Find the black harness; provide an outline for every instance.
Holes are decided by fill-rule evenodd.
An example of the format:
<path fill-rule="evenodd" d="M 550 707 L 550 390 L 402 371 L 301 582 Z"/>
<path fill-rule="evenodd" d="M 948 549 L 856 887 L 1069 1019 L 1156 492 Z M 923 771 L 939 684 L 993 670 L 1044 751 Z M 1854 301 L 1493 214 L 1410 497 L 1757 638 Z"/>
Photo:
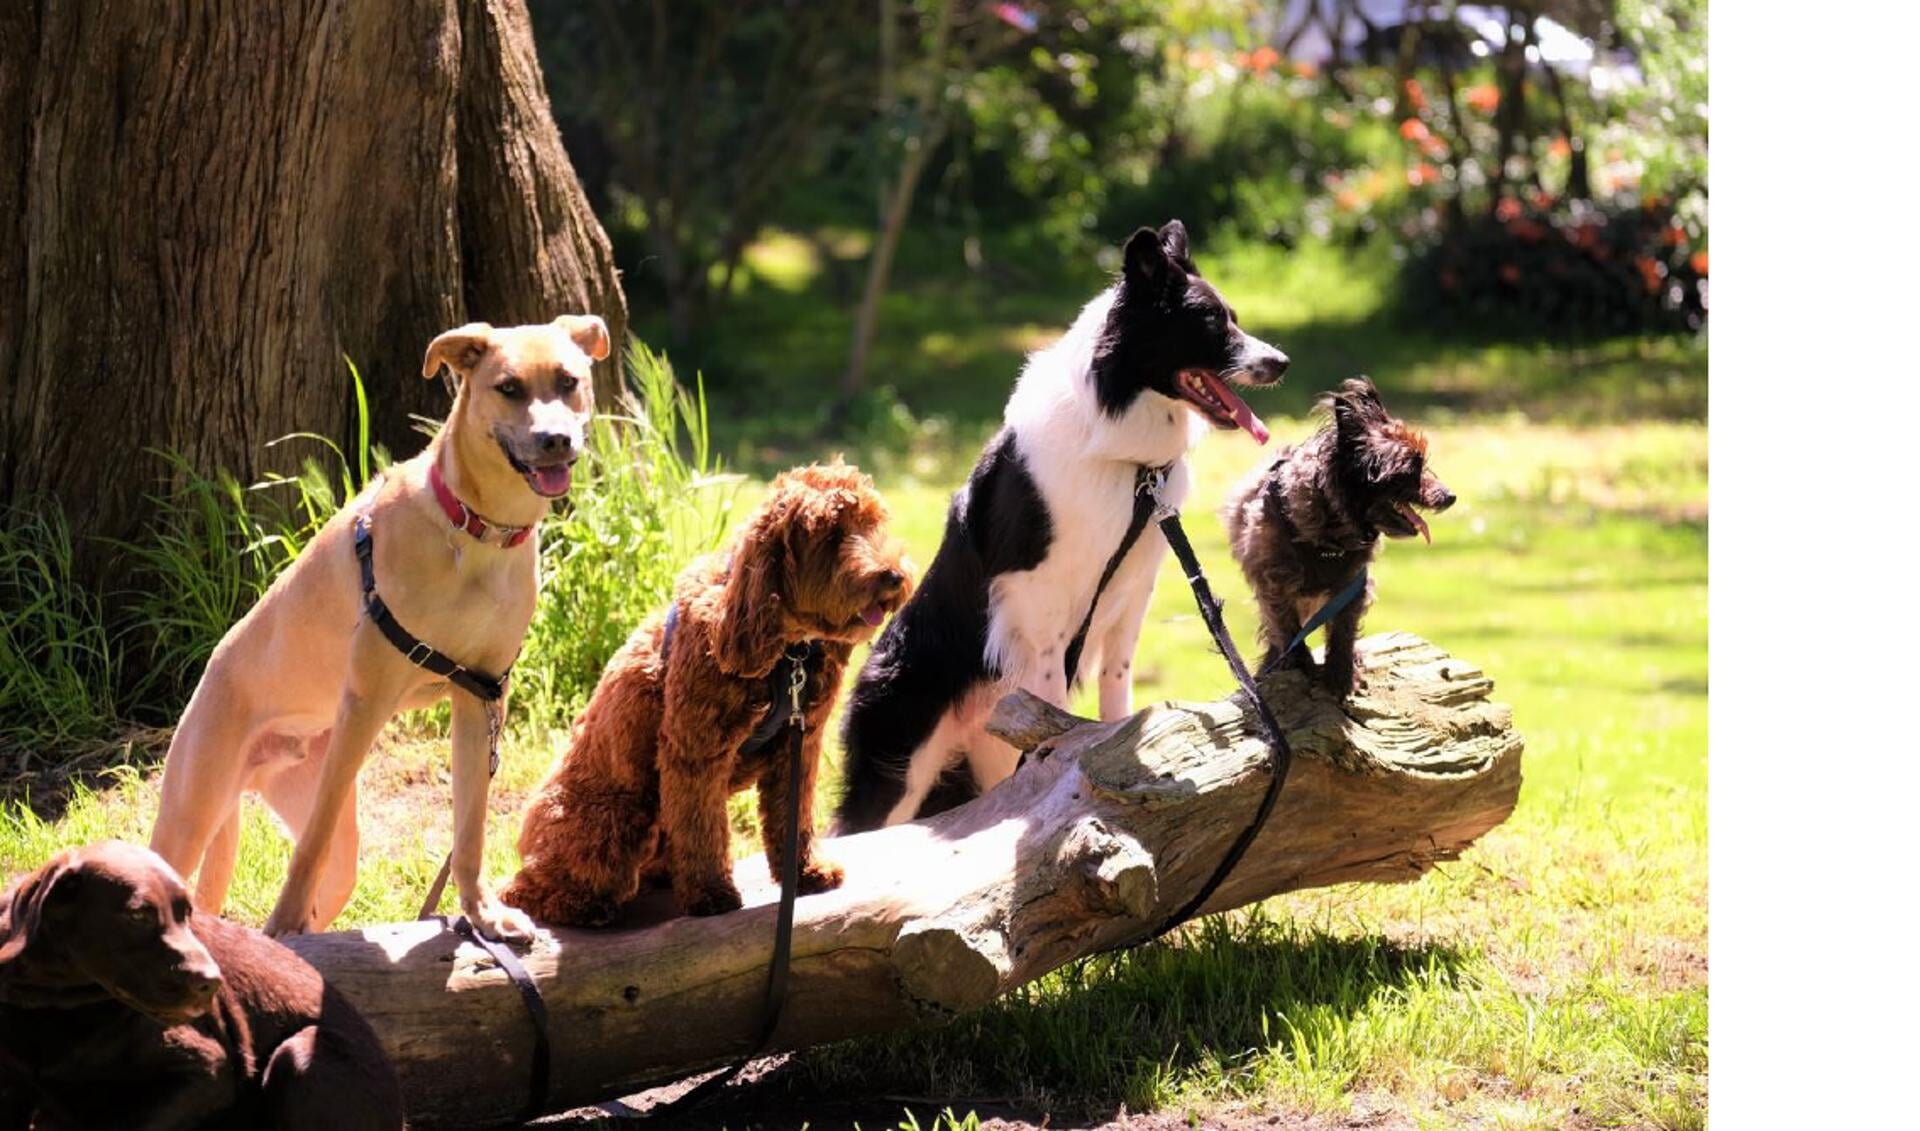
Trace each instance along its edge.
<path fill-rule="evenodd" d="M 359 563 L 363 601 L 367 618 L 376 626 L 388 642 L 414 664 L 453 683 L 484 702 L 495 703 L 504 697 L 512 667 L 497 677 L 461 664 L 420 640 L 403 627 L 376 591 L 374 574 L 372 533 L 369 518 L 363 513 L 356 517 L 354 528 L 354 550 Z"/>
<path fill-rule="evenodd" d="M 1104 569 L 1085 615 L 1065 652 L 1065 685 L 1071 687 L 1098 602 L 1123 560 L 1138 541 L 1155 509 L 1157 492 L 1173 467 L 1171 463 L 1157 466 L 1141 465 L 1136 470 L 1134 489 L 1134 504 L 1129 524 L 1120 543 Z"/>

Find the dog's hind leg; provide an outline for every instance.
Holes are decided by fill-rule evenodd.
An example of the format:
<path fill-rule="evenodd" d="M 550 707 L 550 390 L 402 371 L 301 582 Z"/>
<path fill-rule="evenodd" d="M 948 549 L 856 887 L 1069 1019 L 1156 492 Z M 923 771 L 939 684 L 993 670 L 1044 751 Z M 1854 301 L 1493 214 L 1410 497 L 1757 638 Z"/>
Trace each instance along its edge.
<path fill-rule="evenodd" d="M 218 916 L 222 913 L 236 863 L 241 829 L 241 811 L 240 798 L 236 797 L 207 848 L 202 860 L 195 888 L 194 903 L 201 912 Z"/>
<path fill-rule="evenodd" d="M 259 727 L 245 709 L 245 701 L 221 670 L 210 669 L 196 690 L 177 727 L 165 758 L 159 805 L 149 845 L 183 877 L 192 877 L 239 799 L 248 769 L 247 753 Z"/>
<path fill-rule="evenodd" d="M 964 698 L 943 715 L 931 734 L 910 756 L 900 783 L 899 796 L 887 813 L 883 824 L 890 826 L 916 819 L 924 802 L 945 771 L 964 749 L 971 723 L 968 717 L 969 701 Z"/>

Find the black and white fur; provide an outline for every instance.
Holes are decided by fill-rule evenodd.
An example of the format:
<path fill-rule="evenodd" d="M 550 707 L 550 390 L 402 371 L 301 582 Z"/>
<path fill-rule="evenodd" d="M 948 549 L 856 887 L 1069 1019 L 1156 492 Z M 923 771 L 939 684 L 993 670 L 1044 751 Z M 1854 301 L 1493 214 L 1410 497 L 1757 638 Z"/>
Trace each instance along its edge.
<path fill-rule="evenodd" d="M 1177 507 L 1190 487 L 1186 454 L 1213 427 L 1241 426 L 1265 443 L 1265 428 L 1219 378 L 1262 386 L 1277 383 L 1289 362 L 1283 353 L 1238 328 L 1231 308 L 1192 266 L 1184 227 L 1176 219 L 1157 232 L 1143 227 L 1126 243 L 1121 279 L 1089 303 L 1060 342 L 1031 354 L 1005 411 L 1003 425 L 952 502 L 942 543 L 915 594 L 879 637 L 854 686 L 844 725 L 846 783 L 838 814 L 838 832 L 857 832 L 939 811 L 992 787 L 1014 771 L 1018 752 L 982 729 L 997 698 L 1018 687 L 1064 708 L 1071 686 L 1098 677 L 1100 717 L 1116 719 L 1131 713 L 1131 662 L 1166 543 L 1155 526 L 1144 531 L 1100 597 L 1075 673 L 1065 672 L 1065 653 L 1131 520 L 1138 467 L 1170 465 L 1165 498 Z"/>

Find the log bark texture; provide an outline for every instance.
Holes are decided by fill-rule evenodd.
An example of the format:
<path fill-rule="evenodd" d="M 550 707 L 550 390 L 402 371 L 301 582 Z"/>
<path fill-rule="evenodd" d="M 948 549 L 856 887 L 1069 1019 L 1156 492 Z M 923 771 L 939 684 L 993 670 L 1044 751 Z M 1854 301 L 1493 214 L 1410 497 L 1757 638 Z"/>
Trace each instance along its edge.
<path fill-rule="evenodd" d="M 827 852 L 847 866 L 842 890 L 798 901 L 790 1000 L 772 1040 L 773 1049 L 792 1049 L 966 1012 L 1075 958 L 1143 939 L 1198 889 L 1256 809 L 1267 783 L 1268 752 L 1252 717 L 1235 701 L 1159 704 L 1118 723 L 1087 723 L 1029 698 L 1011 697 L 996 711 L 995 730 L 1031 752 L 1022 770 L 980 800 L 927 821 L 829 842 Z M 1290 890 L 1344 882 L 1413 880 L 1509 815 L 1519 794 L 1521 741 L 1483 672 L 1415 637 L 1393 634 L 1362 642 L 1366 688 L 1342 708 L 1289 672 L 1273 677 L 1263 689 L 1296 749 L 1294 767 L 1269 824 L 1204 910 L 1217 913 Z M 777 894 L 757 856 L 737 868 L 748 907 L 728 915 L 608 931 L 554 931 L 523 957 L 552 1014 L 554 1110 L 619 1096 L 747 1054 L 761 1021 Z M 417 1126 L 505 1121 L 526 1101 L 533 1030 L 516 990 L 483 952 L 430 921 L 303 937 L 293 945 L 365 1012 L 397 1063 Z"/>
<path fill-rule="evenodd" d="M 123 3 L 0 4 L 0 406 L 0 502 L 36 506 L 51 497 L 82 534 L 134 537 L 163 466 L 148 449 L 175 448 L 200 470 L 230 469 L 246 482 L 312 452 L 264 445 L 301 429 L 350 440 L 355 402 L 342 355 L 352 357 L 368 383 L 377 438 L 400 456 L 420 447 L 408 414 L 445 415 L 446 393 L 418 378 L 424 347 L 439 331 L 475 318 L 502 324 L 547 320 L 562 312 L 597 312 L 621 342 L 626 313 L 608 242 L 577 183 L 551 117 L 523 0 L 303 0 L 297 3 L 127 1 Z M 618 349 L 597 378 L 604 398 L 616 388 Z"/>

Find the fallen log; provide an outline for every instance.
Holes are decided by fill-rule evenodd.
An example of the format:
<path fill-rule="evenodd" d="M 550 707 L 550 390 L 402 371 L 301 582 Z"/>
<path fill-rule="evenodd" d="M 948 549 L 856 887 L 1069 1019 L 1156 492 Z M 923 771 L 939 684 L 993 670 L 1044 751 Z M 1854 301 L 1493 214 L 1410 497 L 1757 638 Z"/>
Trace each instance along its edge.
<path fill-rule="evenodd" d="M 768 1051 L 794 1049 L 968 1011 L 1075 958 L 1145 938 L 1202 885 L 1261 801 L 1269 757 L 1254 720 L 1234 701 L 1158 704 L 1117 723 L 1089 723 L 1027 696 L 1008 697 L 996 711 L 992 729 L 1031 754 L 1018 773 L 979 801 L 923 822 L 832 841 L 827 849 L 849 874 L 842 890 L 798 901 L 790 999 Z M 1361 642 L 1366 687 L 1342 708 L 1289 672 L 1271 678 L 1262 688 L 1296 750 L 1292 772 L 1267 827 L 1204 911 L 1219 912 L 1291 890 L 1344 882 L 1413 880 L 1509 815 L 1518 796 L 1522 742 L 1482 671 L 1413 636 L 1392 633 Z M 757 856 L 735 870 L 748 906 L 734 914 L 607 931 L 554 930 L 522 957 L 552 1016 L 551 1111 L 621 1096 L 746 1055 L 760 1027 L 777 894 Z M 517 990 L 484 952 L 432 920 L 296 938 L 293 945 L 352 1000 L 379 1032 L 400 1073 L 414 1126 L 471 1125 L 509 1121 L 526 1101 L 534 1032 Z"/>

